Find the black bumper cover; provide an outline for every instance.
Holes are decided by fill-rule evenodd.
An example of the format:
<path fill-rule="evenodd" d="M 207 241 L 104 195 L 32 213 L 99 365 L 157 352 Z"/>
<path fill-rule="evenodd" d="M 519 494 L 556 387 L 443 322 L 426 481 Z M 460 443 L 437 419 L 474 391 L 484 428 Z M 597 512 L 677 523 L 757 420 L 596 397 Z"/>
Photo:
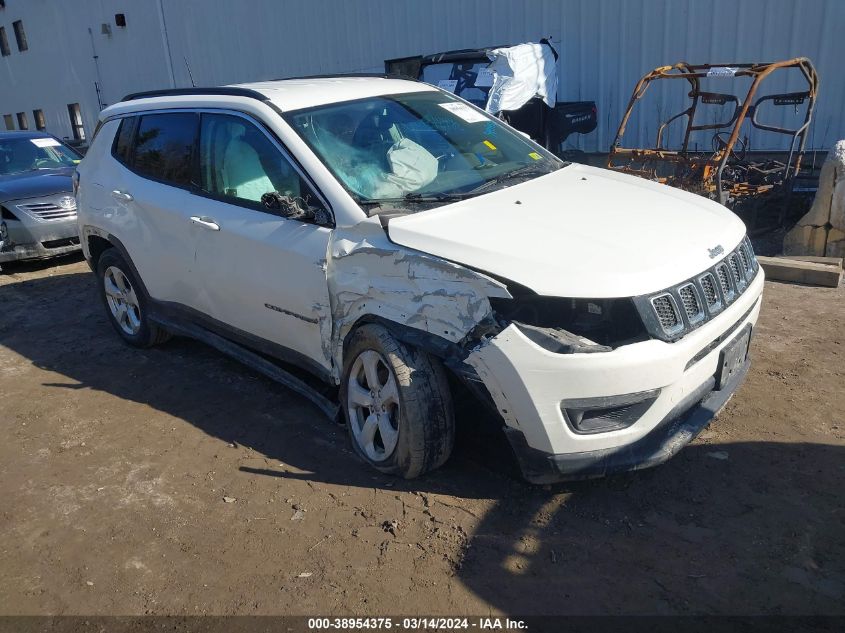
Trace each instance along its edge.
<path fill-rule="evenodd" d="M 506 435 L 515 453 L 524 477 L 531 483 L 542 484 L 602 477 L 609 474 L 649 468 L 660 464 L 668 460 L 701 433 L 743 382 L 750 366 L 750 355 L 723 390 L 715 390 L 716 382 L 713 376 L 680 403 L 648 434 L 636 442 L 618 448 L 567 454 L 551 454 L 529 447 L 521 430 L 505 427 Z"/>

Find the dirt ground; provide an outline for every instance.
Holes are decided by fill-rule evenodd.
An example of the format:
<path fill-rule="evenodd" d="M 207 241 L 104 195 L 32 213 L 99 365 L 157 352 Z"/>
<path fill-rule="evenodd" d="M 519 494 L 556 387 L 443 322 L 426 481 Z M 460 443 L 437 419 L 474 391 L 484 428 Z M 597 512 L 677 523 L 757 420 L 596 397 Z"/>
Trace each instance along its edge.
<path fill-rule="evenodd" d="M 76 259 L 5 267 L 0 287 L 0 614 L 420 614 L 845 614 L 845 347 L 845 289 L 811 288 L 767 282 L 762 318 L 753 342 L 754 365 L 745 384 L 707 432 L 667 464 L 649 471 L 567 486 L 533 487 L 511 478 L 503 461 L 482 458 L 465 439 L 445 468 L 411 483 L 381 476 L 363 467 L 350 451 L 345 430 L 327 421 L 310 403 L 196 342 L 177 339 L 155 350 L 139 351 L 123 345 L 108 323 L 86 263 Z"/>

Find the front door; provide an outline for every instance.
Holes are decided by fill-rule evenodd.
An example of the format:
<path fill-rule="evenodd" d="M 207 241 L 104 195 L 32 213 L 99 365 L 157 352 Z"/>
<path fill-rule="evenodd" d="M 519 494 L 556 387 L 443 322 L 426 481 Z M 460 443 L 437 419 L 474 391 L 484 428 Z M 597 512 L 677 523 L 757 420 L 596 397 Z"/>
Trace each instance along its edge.
<path fill-rule="evenodd" d="M 326 209 L 324 204 L 278 142 L 255 122 L 235 114 L 202 113 L 201 117 L 199 151 L 200 193 L 192 221 L 198 230 L 196 272 L 200 289 L 199 303 L 206 314 L 238 335 L 262 339 L 282 348 L 265 350 L 271 352 L 289 352 L 293 361 L 330 370 L 329 340 L 331 325 L 325 263 L 331 228 L 306 220 L 292 219 L 267 208 L 261 201 L 264 194 L 275 192 L 286 200 L 308 207 Z"/>

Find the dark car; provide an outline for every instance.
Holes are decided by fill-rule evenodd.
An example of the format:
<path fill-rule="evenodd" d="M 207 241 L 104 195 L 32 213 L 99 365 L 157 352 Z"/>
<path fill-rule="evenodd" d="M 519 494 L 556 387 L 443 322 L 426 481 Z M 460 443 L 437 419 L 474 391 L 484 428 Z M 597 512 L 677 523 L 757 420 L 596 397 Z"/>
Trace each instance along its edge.
<path fill-rule="evenodd" d="M 454 93 L 484 110 L 491 87 L 491 82 L 480 82 L 479 78 L 491 64 L 491 52 L 504 46 L 457 50 L 433 54 L 388 60 L 384 63 L 387 74 L 406 76 L 439 86 L 444 82 L 452 82 Z M 587 134 L 597 127 L 597 109 L 594 101 L 566 102 L 556 102 L 552 109 L 540 98 L 536 96 L 517 109 L 500 111 L 500 117 L 516 129 L 528 135 L 534 140 L 558 155 L 565 154 L 561 146 L 571 134 Z M 559 56 L 547 39 L 541 39 L 540 44 L 548 47 L 556 61 Z"/>
<path fill-rule="evenodd" d="M 82 156 L 54 136 L 45 133 L 20 131 L 0 133 L 0 257 L 0 264 L 14 260 L 52 257 L 80 249 L 76 220 L 77 212 L 72 187 L 72 176 Z"/>

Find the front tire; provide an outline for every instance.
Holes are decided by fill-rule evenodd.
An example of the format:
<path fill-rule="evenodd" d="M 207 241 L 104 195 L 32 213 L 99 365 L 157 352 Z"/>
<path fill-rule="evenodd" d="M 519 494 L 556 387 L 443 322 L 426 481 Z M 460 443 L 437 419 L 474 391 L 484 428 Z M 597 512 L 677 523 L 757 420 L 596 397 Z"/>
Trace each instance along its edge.
<path fill-rule="evenodd" d="M 398 341 L 384 326 L 369 324 L 356 329 L 346 351 L 340 397 L 353 448 L 362 459 L 379 471 L 411 479 L 440 466 L 449 458 L 454 445 L 455 433 L 453 408 L 445 371 L 438 361 L 426 353 Z"/>
<path fill-rule="evenodd" d="M 169 338 L 169 333 L 150 321 L 147 297 L 142 285 L 133 273 L 132 269 L 116 249 L 111 248 L 102 253 L 97 263 L 97 274 L 99 290 L 111 324 L 124 341 L 135 347 L 145 348 L 162 343 Z"/>

